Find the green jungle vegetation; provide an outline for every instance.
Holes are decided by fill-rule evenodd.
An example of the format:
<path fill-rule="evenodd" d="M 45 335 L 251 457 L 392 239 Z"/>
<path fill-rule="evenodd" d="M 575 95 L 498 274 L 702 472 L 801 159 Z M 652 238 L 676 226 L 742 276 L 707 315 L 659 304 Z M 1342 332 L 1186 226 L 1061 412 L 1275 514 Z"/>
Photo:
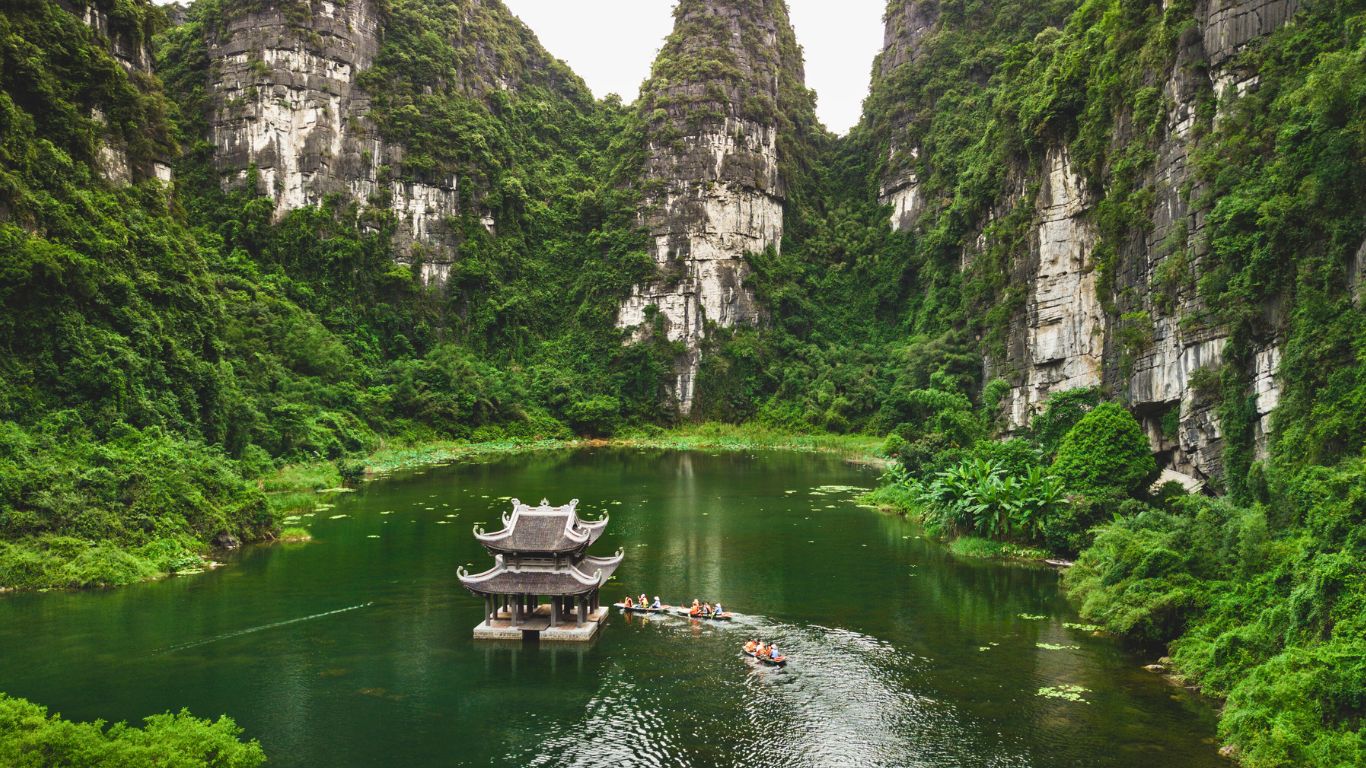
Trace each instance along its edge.
<path fill-rule="evenodd" d="M 1009 267 L 1027 248 L 1037 190 L 1002 201 L 1008 178 L 1039 171 L 1046 148 L 1062 144 L 1094 190 L 1101 298 L 1111 313 L 1126 245 L 1142 235 L 1153 198 L 1145 186 L 1166 115 L 1161 83 L 1193 25 L 1193 0 L 1006 0 L 995 4 L 944 0 L 941 25 L 913 65 L 875 76 L 863 123 L 839 139 L 815 122 L 814 97 L 795 75 L 796 41 L 781 36 L 779 99 L 743 103 L 743 112 L 775 123 L 788 198 L 783 251 L 752 254 L 753 287 L 771 318 L 762 328 L 712 332 L 704 353 L 695 416 L 772 434 L 829 433 L 803 445 L 881 442 L 894 464 L 873 500 L 912 512 L 967 556 L 1053 554 L 1077 558 L 1065 581 L 1088 621 L 1169 652 L 1182 677 L 1227 700 L 1219 730 L 1247 767 L 1349 767 L 1366 761 L 1366 315 L 1353 301 L 1348 267 L 1366 229 L 1366 6 L 1361 0 L 1307 2 L 1292 24 L 1241 53 L 1237 64 L 1259 74 L 1258 88 L 1199 105 L 1194 156 L 1208 213 L 1201 269 L 1166 277 L 1193 289 L 1231 336 L 1223 365 L 1195 383 L 1217 406 L 1227 446 L 1218 498 L 1149 487 L 1156 469 L 1141 428 L 1110 390 L 1057 392 L 1024 432 L 1001 440 L 1004 381 L 984 378 L 982 359 L 1003 360 L 1008 326 L 1025 301 Z M 142 0 L 97 0 L 116 34 L 153 43 L 156 75 L 126 70 L 93 32 L 55 0 L 14 0 L 0 21 L 0 585 L 21 588 L 113 586 L 200 567 L 213 542 L 302 537 L 287 521 L 320 491 L 357 476 L 377 449 L 388 463 L 462 453 L 466 446 L 628 435 L 687 445 L 663 389 L 680 349 L 660 340 L 626 346 L 613 321 L 620 297 L 655 271 L 636 221 L 645 140 L 710 116 L 719 101 L 679 104 L 663 80 L 745 87 L 725 49 L 683 58 L 675 33 L 638 105 L 598 100 L 498 5 L 387 0 L 384 46 L 361 82 L 375 95 L 372 118 L 384 136 L 408 148 L 395 179 L 457 178 L 479 198 L 457 227 L 461 251 L 445 292 L 431 292 L 394 256 L 392 216 L 339 201 L 274 218 L 271 199 L 218 186 L 208 134 L 207 37 L 248 4 L 197 0 L 179 25 Z M 13 699 L 0 701 L 1 757 L 42 743 L 51 764 L 134 765 L 145 751 L 219 743 L 217 763 L 186 752 L 183 765 L 257 765 L 260 748 L 239 744 L 234 725 L 161 715 L 142 729 L 71 725 Z M 1266 459 L 1255 458 L 1250 357 L 1273 305 L 1284 318 L 1280 398 Z M 913 168 L 931 205 L 913 233 L 891 233 L 876 194 L 880 178 Z M 173 157 L 177 183 L 108 184 L 96 169 L 103 142 L 121 147 L 135 169 Z M 517 89 L 492 89 L 479 72 L 512 75 Z M 495 214 L 496 238 L 477 221 L 477 206 Z M 962 250 L 981 233 L 986 244 L 964 266 Z"/>
<path fill-rule="evenodd" d="M 224 716 L 215 721 L 197 719 L 185 712 L 149 716 L 141 729 L 120 724 L 107 727 L 104 723 L 74 723 L 49 714 L 43 707 L 0 694 L 0 763 L 13 768 L 143 768 L 147 766 L 175 766 L 179 768 L 255 768 L 267 762 L 264 753 L 255 741 L 241 742 L 242 730 L 229 718 Z"/>

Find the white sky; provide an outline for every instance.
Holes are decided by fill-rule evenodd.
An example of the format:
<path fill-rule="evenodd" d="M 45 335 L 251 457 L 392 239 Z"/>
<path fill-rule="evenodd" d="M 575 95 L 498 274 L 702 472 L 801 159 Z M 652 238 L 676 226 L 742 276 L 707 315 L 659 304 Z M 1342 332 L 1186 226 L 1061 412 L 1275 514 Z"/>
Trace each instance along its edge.
<path fill-rule="evenodd" d="M 531 28 L 551 54 L 566 61 L 585 80 L 598 98 L 615 91 L 628 103 L 634 100 L 665 37 L 672 31 L 674 0 L 504 0 L 505 4 Z M 807 85 L 818 92 L 817 115 L 828 128 L 842 135 L 857 122 L 868 89 L 872 60 L 882 46 L 884 0 L 787 0 L 797 37 L 805 52 Z"/>

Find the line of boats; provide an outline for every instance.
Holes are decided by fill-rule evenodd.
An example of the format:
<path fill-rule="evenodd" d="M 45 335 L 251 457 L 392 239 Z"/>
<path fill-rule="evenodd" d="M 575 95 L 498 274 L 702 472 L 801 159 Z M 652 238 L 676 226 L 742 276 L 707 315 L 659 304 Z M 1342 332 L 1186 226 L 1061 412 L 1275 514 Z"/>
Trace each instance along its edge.
<path fill-rule="evenodd" d="M 660 603 L 656 600 L 653 604 L 643 606 L 626 602 L 617 602 L 612 605 L 626 613 L 653 615 L 669 615 L 702 621 L 731 621 L 735 615 L 728 611 L 709 611 L 695 603 L 692 607 L 676 606 Z M 741 648 L 743 654 L 765 665 L 779 667 L 785 666 L 787 662 L 786 655 L 773 656 L 759 653 L 749 647 L 753 642 Z"/>
<path fill-rule="evenodd" d="M 703 609 L 669 605 L 648 606 L 644 607 L 618 602 L 613 605 L 627 613 L 650 614 L 666 614 L 699 620 L 722 621 L 731 621 L 734 617 L 734 613 L 727 611 L 707 611 Z"/>

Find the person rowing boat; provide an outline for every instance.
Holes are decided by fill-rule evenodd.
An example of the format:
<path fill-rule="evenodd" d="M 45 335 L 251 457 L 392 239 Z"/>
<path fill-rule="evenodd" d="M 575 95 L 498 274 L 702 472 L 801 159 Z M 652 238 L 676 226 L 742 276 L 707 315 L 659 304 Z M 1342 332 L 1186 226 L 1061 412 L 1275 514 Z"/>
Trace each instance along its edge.
<path fill-rule="evenodd" d="M 766 644 L 759 640 L 749 640 L 742 648 L 743 653 L 754 658 L 761 663 L 773 666 L 785 666 L 787 662 L 785 656 L 778 652 L 775 644 Z"/>

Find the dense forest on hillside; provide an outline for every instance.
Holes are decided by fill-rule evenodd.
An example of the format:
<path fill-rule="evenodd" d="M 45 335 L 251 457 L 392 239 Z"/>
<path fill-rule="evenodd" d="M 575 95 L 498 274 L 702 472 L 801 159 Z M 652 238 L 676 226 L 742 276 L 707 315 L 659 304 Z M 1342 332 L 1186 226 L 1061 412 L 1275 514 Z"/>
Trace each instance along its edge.
<path fill-rule="evenodd" d="M 1134 351 L 1151 342 L 1151 320 L 1118 288 L 1125 247 L 1144 238 L 1167 105 L 1160 81 L 1192 34 L 1193 0 L 940 2 L 941 24 L 912 65 L 875 73 L 862 124 L 836 138 L 815 121 L 814 96 L 787 68 L 776 100 L 744 103 L 742 114 L 777 124 L 786 213 L 783 247 L 747 255 L 766 322 L 707 335 L 692 419 L 884 437 L 893 466 L 875 499 L 921 516 L 934 531 L 1077 558 L 1065 580 L 1089 619 L 1142 642 L 1169 647 L 1176 671 L 1227 702 L 1220 732 L 1249 766 L 1350 766 L 1366 751 L 1366 320 L 1360 287 L 1366 219 L 1366 6 L 1359 0 L 1307 2 L 1290 23 L 1237 55 L 1257 87 L 1213 96 L 1196 105 L 1192 158 L 1205 217 L 1200 256 L 1182 249 L 1151 288 L 1155 295 L 1195 295 L 1229 337 L 1222 364 L 1192 382 L 1220 417 L 1223 471 L 1206 494 L 1152 485 L 1159 469 L 1117 386 L 1055 392 L 1026 428 L 1006 434 L 1009 327 L 1025 303 L 1015 270 L 1036 220 L 1037 183 L 1011 198 L 1013 184 L 1036 177 L 1050 148 L 1062 146 L 1098 199 L 1092 210 L 1100 301 Z M 737 65 L 722 48 L 688 59 L 670 55 L 693 30 L 677 29 L 636 104 L 598 99 L 498 3 L 391 0 L 381 4 L 386 33 L 373 66 L 360 75 L 379 135 L 407 149 L 385 180 L 459 179 L 458 256 L 440 289 L 421 280 L 421 255 L 397 253 L 393 212 L 339 197 L 281 215 L 254 182 L 224 187 L 215 168 L 207 79 L 212 35 L 257 3 L 199 0 L 172 19 L 150 3 L 98 0 L 107 35 L 55 0 L 18 0 L 0 15 L 0 587 L 116 586 L 198 566 L 213 543 L 276 537 L 283 517 L 276 471 L 299 462 L 332 462 L 346 476 L 379 445 L 616 435 L 677 426 L 682 421 L 666 390 L 680 347 L 660 334 L 633 345 L 615 324 L 621 299 L 656 272 L 638 216 L 646 144 L 672 142 L 689 125 L 667 84 L 703 74 L 722 84 L 699 93 L 699 110 L 723 97 Z M 1254 439 L 1253 341 L 1283 327 L 1280 398 L 1264 454 Z M 914 230 L 892 231 L 878 187 L 889 174 L 914 168 L 929 206 Z M 150 72 L 125 65 L 110 39 L 153 52 Z M 518 87 L 504 89 L 470 75 L 489 61 Z M 128 179 L 109 179 L 109 149 L 122 155 Z M 277 0 L 284 12 L 307 13 L 308 3 Z M 173 167 L 173 184 L 150 170 L 161 161 Z M 781 56 L 800 59 L 795 41 L 783 38 Z"/>

